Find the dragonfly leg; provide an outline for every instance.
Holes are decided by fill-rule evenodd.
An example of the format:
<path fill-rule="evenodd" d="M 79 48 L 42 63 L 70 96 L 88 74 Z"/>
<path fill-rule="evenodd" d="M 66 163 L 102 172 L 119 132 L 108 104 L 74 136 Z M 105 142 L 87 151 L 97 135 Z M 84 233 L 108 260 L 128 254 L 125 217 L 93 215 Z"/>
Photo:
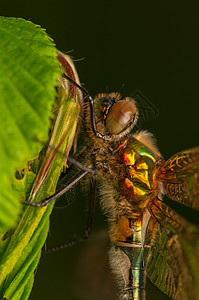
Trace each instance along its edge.
<path fill-rule="evenodd" d="M 77 161 L 71 157 L 69 155 L 68 160 L 69 162 L 74 165 L 80 169 L 84 171 L 86 171 L 91 174 L 94 175 L 96 175 L 96 169 L 93 169 L 89 167 L 85 166 Z"/>
<path fill-rule="evenodd" d="M 101 134 L 97 129 L 95 115 L 94 99 L 89 95 L 88 91 L 73 80 L 65 74 L 64 73 L 61 75 L 77 87 L 85 94 L 89 101 L 91 114 L 91 121 L 93 132 L 95 135 L 97 137 L 107 141 L 109 140 L 113 140 L 113 136 L 111 134 L 105 135 Z M 117 136 L 117 135 L 118 134 L 114 135 Z"/>
<path fill-rule="evenodd" d="M 46 206 L 52 202 L 52 201 L 56 200 L 78 183 L 82 178 L 88 174 L 96 175 L 96 167 L 95 169 L 85 166 L 77 161 L 71 157 L 68 157 L 68 161 L 73 165 L 74 165 L 80 169 L 81 170 L 83 170 L 77 174 L 72 178 L 58 191 L 57 192 L 46 199 L 45 199 L 39 203 L 35 202 L 22 201 L 22 204 L 34 207 L 42 207 Z M 52 146 L 48 146 L 57 152 L 59 153 L 60 152 L 56 149 L 52 148 Z M 63 155 L 61 152 L 60 155 Z"/>
<path fill-rule="evenodd" d="M 91 189 L 91 193 L 89 207 L 87 222 L 86 227 L 81 237 L 78 237 L 78 238 L 64 244 L 48 249 L 43 252 L 46 253 L 55 252 L 66 248 L 71 247 L 80 243 L 88 239 L 89 236 L 91 232 L 92 227 L 92 223 L 93 219 L 95 202 L 96 194 L 96 177 L 94 174 L 92 177 Z M 96 169 L 96 154 L 94 151 L 91 155 L 92 162 L 94 170 Z"/>
<path fill-rule="evenodd" d="M 86 171 L 82 170 L 84 171 L 81 171 L 71 178 L 63 187 L 63 188 L 58 191 L 54 194 L 40 202 L 41 203 L 34 202 L 22 201 L 22 204 L 34 207 L 42 207 L 46 206 L 52 202 L 53 201 L 59 199 L 62 195 L 68 191 L 73 187 L 84 177 L 90 172 Z"/>
<path fill-rule="evenodd" d="M 67 157 L 62 153 L 54 147 L 50 145 L 48 145 L 48 147 L 65 158 L 66 160 L 67 158 L 67 161 L 71 163 L 71 164 L 76 166 L 81 170 L 87 171 L 92 174 L 93 174 L 94 176 L 96 171 L 88 167 L 83 165 L 73 158 L 69 156 Z"/>

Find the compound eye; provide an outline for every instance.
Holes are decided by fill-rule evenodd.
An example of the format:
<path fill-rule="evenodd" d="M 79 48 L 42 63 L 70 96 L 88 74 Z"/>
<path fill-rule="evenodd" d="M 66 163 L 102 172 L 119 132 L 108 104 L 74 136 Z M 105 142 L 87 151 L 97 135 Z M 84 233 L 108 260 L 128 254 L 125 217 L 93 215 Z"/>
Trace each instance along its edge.
<path fill-rule="evenodd" d="M 133 121 L 137 112 L 137 109 L 133 101 L 120 100 L 114 104 L 113 105 L 110 109 L 106 118 L 106 129 L 112 134 L 117 134 L 123 131 L 127 126 L 127 125 Z"/>

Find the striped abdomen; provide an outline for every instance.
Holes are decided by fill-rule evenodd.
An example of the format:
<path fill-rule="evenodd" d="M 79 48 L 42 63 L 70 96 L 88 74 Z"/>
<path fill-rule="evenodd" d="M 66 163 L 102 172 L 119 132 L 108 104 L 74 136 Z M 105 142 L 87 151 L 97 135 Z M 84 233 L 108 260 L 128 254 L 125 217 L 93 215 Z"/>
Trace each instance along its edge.
<path fill-rule="evenodd" d="M 120 216 L 115 223 L 113 227 L 112 234 L 112 238 L 113 246 L 110 252 L 110 259 L 112 270 L 115 275 L 121 290 L 120 300 L 145 300 L 145 281 L 146 273 L 144 267 L 143 257 L 144 245 L 144 241 L 147 227 L 150 217 L 149 211 L 148 213 L 147 209 L 144 213 L 138 216 L 134 215 L 133 217 Z"/>

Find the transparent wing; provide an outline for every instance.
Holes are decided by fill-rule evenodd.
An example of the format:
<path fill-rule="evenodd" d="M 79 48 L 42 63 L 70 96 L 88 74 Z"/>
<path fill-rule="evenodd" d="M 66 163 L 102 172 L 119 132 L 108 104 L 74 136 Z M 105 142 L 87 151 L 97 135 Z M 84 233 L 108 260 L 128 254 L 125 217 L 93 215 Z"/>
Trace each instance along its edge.
<path fill-rule="evenodd" d="M 175 154 L 162 165 L 157 173 L 157 180 L 163 183 L 165 193 L 170 199 L 199 210 L 199 147 L 191 149 Z"/>
<path fill-rule="evenodd" d="M 190 224 L 172 211 L 172 210 L 160 202 L 154 202 L 151 206 L 152 216 L 150 220 L 146 237 L 145 244 L 144 258 L 147 274 L 151 281 L 162 291 L 173 299 L 180 300 L 194 300 L 199 299 L 199 238 L 199 232 L 198 228 Z"/>

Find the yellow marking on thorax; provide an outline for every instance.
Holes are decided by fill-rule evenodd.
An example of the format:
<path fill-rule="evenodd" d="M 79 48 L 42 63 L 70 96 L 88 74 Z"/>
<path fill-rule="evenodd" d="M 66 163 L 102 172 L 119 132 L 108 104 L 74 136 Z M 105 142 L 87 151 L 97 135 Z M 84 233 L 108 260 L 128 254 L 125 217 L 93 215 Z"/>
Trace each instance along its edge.
<path fill-rule="evenodd" d="M 127 164 L 134 165 L 135 163 L 135 152 L 134 151 L 130 153 L 128 153 L 124 152 L 123 158 L 125 163 Z"/>

